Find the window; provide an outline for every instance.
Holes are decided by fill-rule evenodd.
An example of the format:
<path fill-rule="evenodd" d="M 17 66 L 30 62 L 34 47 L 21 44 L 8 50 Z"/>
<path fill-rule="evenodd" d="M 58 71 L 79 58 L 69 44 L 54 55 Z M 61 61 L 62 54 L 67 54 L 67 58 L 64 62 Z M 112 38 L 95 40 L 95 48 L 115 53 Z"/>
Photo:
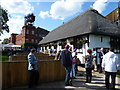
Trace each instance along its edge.
<path fill-rule="evenodd" d="M 117 16 L 118 17 L 119 17 L 118 13 Z"/>
<path fill-rule="evenodd" d="M 27 30 L 26 34 L 29 34 L 29 30 Z"/>
<path fill-rule="evenodd" d="M 32 42 L 34 42 L 34 39 L 32 39 Z"/>
<path fill-rule="evenodd" d="M 26 39 L 26 42 L 29 42 L 29 39 Z"/>
<path fill-rule="evenodd" d="M 118 13 L 120 11 L 117 10 L 116 12 Z"/>
<path fill-rule="evenodd" d="M 38 43 L 38 40 L 36 40 L 36 43 Z"/>
<path fill-rule="evenodd" d="M 25 32 L 26 31 L 22 30 L 22 34 L 25 34 Z"/>
<path fill-rule="evenodd" d="M 34 31 L 32 31 L 33 36 L 34 35 Z"/>

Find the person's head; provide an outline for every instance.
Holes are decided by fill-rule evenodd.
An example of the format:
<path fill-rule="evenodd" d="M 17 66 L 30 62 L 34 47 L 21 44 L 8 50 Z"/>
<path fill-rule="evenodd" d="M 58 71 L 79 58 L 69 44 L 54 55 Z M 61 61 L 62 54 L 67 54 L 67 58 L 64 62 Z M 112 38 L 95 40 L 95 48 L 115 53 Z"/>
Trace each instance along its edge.
<path fill-rule="evenodd" d="M 92 50 L 90 49 L 89 49 L 86 51 L 90 54 L 92 54 Z"/>
<path fill-rule="evenodd" d="M 76 60 L 77 56 L 77 55 L 75 55 L 74 57 Z"/>
<path fill-rule="evenodd" d="M 92 51 L 96 51 L 95 47 L 94 49 L 93 47 Z"/>
<path fill-rule="evenodd" d="M 104 48 L 99 49 L 103 52 L 104 50 Z"/>
<path fill-rule="evenodd" d="M 65 49 L 69 49 L 70 46 L 67 44 L 65 45 Z"/>
<path fill-rule="evenodd" d="M 114 52 L 114 49 L 113 48 L 109 48 L 109 51 Z"/>
<path fill-rule="evenodd" d="M 61 53 L 61 50 L 59 50 L 58 53 Z"/>
<path fill-rule="evenodd" d="M 35 51 L 34 47 L 33 49 L 30 50 L 31 53 L 34 53 Z"/>

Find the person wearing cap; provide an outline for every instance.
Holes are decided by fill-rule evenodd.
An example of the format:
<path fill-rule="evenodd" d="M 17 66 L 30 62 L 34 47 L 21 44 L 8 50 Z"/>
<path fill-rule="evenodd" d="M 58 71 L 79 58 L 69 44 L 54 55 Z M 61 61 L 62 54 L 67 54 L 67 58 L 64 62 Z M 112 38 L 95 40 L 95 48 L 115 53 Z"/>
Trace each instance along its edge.
<path fill-rule="evenodd" d="M 36 56 L 34 55 L 35 49 L 31 49 L 29 54 L 28 55 L 28 65 L 29 75 L 30 73 L 29 77 L 29 81 L 28 85 L 29 83 L 28 88 L 32 88 L 34 86 L 38 84 L 39 77 L 38 66 L 38 60 Z"/>
<path fill-rule="evenodd" d="M 62 63 L 65 68 L 66 72 L 65 85 L 66 86 L 71 86 L 72 84 L 70 77 L 70 73 L 72 68 L 72 55 L 70 51 L 68 50 L 70 46 L 69 45 L 65 45 L 65 50 L 61 51 L 61 56 L 60 54 Z"/>

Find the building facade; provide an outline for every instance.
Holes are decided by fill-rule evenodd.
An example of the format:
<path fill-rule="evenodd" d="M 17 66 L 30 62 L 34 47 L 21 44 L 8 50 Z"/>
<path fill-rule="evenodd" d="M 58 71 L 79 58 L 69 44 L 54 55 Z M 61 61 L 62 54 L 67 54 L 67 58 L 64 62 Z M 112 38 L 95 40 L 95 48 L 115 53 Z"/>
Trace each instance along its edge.
<path fill-rule="evenodd" d="M 35 20 L 35 18 L 34 14 L 27 14 L 29 15 L 25 16 L 25 25 L 22 27 L 21 34 L 13 34 L 15 33 L 11 34 L 10 43 L 13 43 L 17 45 L 28 45 L 33 44 L 31 45 L 36 44 L 37 44 L 50 32 L 42 28 L 38 27 L 36 28 L 33 24 Z"/>
<path fill-rule="evenodd" d="M 117 8 L 107 15 L 106 18 L 110 19 L 111 21 L 115 22 L 120 20 L 120 7 Z"/>
<path fill-rule="evenodd" d="M 36 43 L 36 44 L 40 42 L 40 41 L 50 32 L 44 29 L 39 27 L 40 28 L 36 28 L 35 26 L 28 24 L 30 25 L 23 26 L 22 29 L 21 34 L 11 34 L 11 37 L 10 42 L 16 44 L 16 45 L 20 45 L 28 43 Z"/>
<path fill-rule="evenodd" d="M 72 48 L 72 49 L 77 48 L 78 56 L 78 57 L 81 61 L 81 63 L 84 63 L 83 57 L 87 54 L 87 49 L 89 49 L 96 48 L 98 53 L 100 50 L 100 48 L 105 48 L 106 50 L 106 52 L 108 48 L 113 47 L 115 51 L 115 53 L 120 54 L 120 29 L 118 25 L 114 22 L 106 18 L 100 14 L 96 10 L 92 9 L 89 9 L 80 15 L 65 23 L 52 31 L 39 43 L 41 46 L 41 50 L 45 50 L 51 48 L 56 50 L 57 51 L 64 49 L 65 44 L 69 44 Z"/>

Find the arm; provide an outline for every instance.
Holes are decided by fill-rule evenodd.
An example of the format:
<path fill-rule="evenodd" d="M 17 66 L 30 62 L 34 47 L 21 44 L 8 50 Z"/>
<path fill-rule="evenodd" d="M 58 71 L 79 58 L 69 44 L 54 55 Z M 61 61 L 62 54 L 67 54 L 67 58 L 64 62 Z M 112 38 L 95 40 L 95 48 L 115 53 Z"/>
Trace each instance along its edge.
<path fill-rule="evenodd" d="M 118 59 L 118 56 L 115 56 L 116 66 L 118 71 L 120 68 L 120 59 Z"/>
<path fill-rule="evenodd" d="M 72 62 L 73 59 L 71 51 L 70 54 L 70 59 Z"/>
<path fill-rule="evenodd" d="M 35 61 L 34 63 L 34 56 L 32 55 L 28 55 L 28 61 L 34 70 Z"/>
<path fill-rule="evenodd" d="M 102 68 L 105 69 L 105 57 L 104 55 L 102 62 Z"/>
<path fill-rule="evenodd" d="M 28 61 L 30 64 L 34 64 L 32 55 L 28 55 Z"/>

